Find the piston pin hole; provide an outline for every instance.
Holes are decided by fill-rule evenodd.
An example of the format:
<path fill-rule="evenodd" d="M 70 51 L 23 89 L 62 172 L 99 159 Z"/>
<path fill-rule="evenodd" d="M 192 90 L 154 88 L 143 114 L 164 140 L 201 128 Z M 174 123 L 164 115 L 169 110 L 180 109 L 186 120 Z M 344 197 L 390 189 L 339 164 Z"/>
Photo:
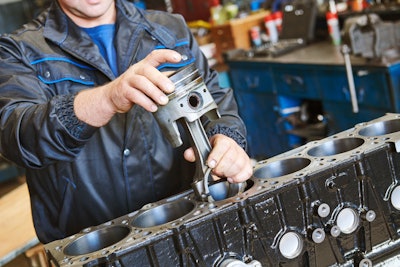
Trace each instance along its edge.
<path fill-rule="evenodd" d="M 187 99 L 189 107 L 195 110 L 201 108 L 203 104 L 203 100 L 200 94 L 196 92 L 192 92 L 194 93 L 189 94 Z"/>

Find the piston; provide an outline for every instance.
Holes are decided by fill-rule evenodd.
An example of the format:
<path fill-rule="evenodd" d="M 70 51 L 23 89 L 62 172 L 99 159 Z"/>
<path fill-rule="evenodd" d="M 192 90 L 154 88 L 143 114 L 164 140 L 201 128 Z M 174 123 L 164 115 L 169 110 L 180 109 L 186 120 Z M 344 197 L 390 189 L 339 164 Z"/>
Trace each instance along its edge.
<path fill-rule="evenodd" d="M 203 201 L 211 202 L 233 196 L 242 191 L 245 187 L 245 183 L 232 184 L 227 182 L 224 178 L 215 181 L 212 176 L 212 170 L 207 166 L 206 161 L 211 150 L 211 146 L 201 121 L 204 116 L 211 120 L 215 120 L 220 118 L 217 105 L 202 78 L 194 63 L 193 63 L 180 69 L 168 77 L 175 84 L 175 91 L 168 95 L 169 101 L 167 105 L 160 106 L 154 115 L 162 131 L 173 147 L 180 147 L 183 143 L 177 123 L 180 123 L 189 137 L 191 145 L 194 150 L 196 158 L 196 168 L 193 180 L 192 187 L 197 197 Z"/>

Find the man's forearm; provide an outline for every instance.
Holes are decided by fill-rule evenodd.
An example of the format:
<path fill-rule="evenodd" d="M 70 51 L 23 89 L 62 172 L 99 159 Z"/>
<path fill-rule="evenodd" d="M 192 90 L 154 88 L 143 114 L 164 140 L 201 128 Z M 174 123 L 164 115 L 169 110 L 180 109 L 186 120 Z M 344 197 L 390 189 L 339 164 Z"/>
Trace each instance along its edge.
<path fill-rule="evenodd" d="M 86 90 L 80 92 L 75 96 L 74 103 L 74 111 L 78 119 L 90 125 L 95 127 L 99 127 L 103 126 L 108 123 L 116 112 L 110 100 L 106 93 L 107 88 L 106 85 L 95 88 Z"/>

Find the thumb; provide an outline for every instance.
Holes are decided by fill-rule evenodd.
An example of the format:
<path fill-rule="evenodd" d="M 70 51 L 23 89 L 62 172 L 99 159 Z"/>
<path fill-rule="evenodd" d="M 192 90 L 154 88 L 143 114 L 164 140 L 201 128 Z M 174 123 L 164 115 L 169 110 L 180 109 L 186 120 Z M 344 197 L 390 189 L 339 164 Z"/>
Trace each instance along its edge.
<path fill-rule="evenodd" d="M 184 153 L 184 157 L 187 161 L 191 162 L 195 162 L 196 159 L 195 154 L 193 148 L 189 148 L 185 150 Z"/>
<path fill-rule="evenodd" d="M 165 49 L 156 49 L 158 50 L 153 50 L 149 55 L 148 54 L 144 60 L 154 67 L 156 67 L 163 63 L 170 62 L 176 63 L 182 60 L 182 58 L 181 54 L 173 50 Z"/>

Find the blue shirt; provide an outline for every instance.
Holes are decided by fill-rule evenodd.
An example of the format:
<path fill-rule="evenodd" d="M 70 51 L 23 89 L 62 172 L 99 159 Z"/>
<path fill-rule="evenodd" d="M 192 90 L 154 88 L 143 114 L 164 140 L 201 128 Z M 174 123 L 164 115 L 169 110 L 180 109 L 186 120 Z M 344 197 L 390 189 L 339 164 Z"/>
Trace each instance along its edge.
<path fill-rule="evenodd" d="M 93 41 L 98 47 L 103 57 L 105 58 L 113 72 L 116 77 L 119 73 L 117 63 L 116 52 L 114 44 L 115 28 L 115 24 L 107 24 L 89 28 L 82 28 L 92 39 Z"/>

